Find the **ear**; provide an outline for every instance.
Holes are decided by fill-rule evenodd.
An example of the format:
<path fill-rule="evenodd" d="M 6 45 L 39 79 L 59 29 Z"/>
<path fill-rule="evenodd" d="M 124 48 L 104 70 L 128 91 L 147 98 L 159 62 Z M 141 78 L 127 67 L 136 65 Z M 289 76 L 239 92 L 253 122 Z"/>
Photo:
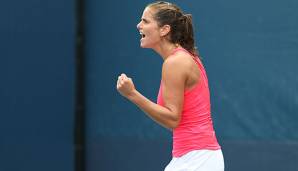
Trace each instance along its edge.
<path fill-rule="evenodd" d="M 160 30 L 160 36 L 162 37 L 167 35 L 171 30 L 171 29 L 170 25 L 165 25 L 161 27 Z"/>

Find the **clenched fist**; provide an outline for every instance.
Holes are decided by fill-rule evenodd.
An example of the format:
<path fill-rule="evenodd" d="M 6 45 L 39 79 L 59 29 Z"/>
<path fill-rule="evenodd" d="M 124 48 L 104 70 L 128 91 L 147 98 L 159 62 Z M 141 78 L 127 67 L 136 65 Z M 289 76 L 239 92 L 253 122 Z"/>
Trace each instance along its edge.
<path fill-rule="evenodd" d="M 117 89 L 120 94 L 125 97 L 129 97 L 135 90 L 135 87 L 131 78 L 127 77 L 125 74 L 121 74 L 118 78 L 117 85 Z"/>

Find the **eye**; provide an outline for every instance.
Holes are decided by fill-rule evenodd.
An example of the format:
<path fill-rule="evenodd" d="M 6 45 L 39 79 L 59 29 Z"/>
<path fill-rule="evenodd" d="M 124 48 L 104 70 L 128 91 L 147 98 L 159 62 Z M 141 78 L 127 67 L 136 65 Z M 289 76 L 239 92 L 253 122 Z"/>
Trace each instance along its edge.
<path fill-rule="evenodd" d="M 140 20 L 145 23 L 149 23 L 148 20 L 147 20 L 143 18 L 143 19 Z"/>

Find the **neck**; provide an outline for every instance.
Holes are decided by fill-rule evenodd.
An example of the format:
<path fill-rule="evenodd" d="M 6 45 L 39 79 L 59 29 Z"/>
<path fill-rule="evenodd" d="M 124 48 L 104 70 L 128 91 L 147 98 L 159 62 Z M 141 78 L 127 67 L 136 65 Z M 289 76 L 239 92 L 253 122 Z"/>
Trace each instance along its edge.
<path fill-rule="evenodd" d="M 165 60 L 172 54 L 173 50 L 179 47 L 181 47 L 180 45 L 167 42 L 163 43 L 162 43 L 158 46 L 152 49 L 155 50 L 163 59 L 164 60 Z"/>

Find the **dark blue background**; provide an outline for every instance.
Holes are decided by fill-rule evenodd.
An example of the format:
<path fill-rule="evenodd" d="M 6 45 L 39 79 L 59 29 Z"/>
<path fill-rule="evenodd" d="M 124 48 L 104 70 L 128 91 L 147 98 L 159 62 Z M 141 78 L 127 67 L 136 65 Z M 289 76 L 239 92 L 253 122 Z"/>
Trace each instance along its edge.
<path fill-rule="evenodd" d="M 294 0 L 281 1 L 275 0 L 252 1 L 227 0 L 201 1 L 189 0 L 173 1 L 193 16 L 196 41 L 209 77 L 214 124 L 219 141 L 222 146 L 227 171 L 265 171 L 297 171 L 298 145 L 297 123 L 298 117 L 298 70 L 296 66 L 298 62 L 298 2 Z M 75 48 L 76 26 L 75 1 L 20 1 L 13 0 L 0 3 L 0 132 L 0 171 L 37 170 L 49 171 L 56 170 L 74 170 L 73 138 L 75 106 Z M 103 1 L 87 0 L 85 9 L 86 49 L 86 73 L 84 82 L 86 83 L 86 171 L 124 171 L 149 171 L 162 170 L 171 158 L 171 133 L 155 123 L 146 116 L 136 107 L 118 94 L 116 90 L 116 82 L 118 75 L 124 72 L 132 77 L 138 90 L 155 102 L 160 80 L 161 59 L 154 51 L 139 48 L 139 34 L 136 28 L 146 4 L 152 1 Z"/>
<path fill-rule="evenodd" d="M 73 141 L 74 111 L 75 65 L 74 61 L 75 57 L 75 6 L 74 2 L 69 0 L 63 1 L 54 0 L 50 1 L 39 1 L 33 0 L 21 1 L 12 0 L 0 2 L 0 76 L 1 80 L 0 87 L 0 170 L 3 171 L 54 171 L 59 171 L 74 170 L 74 154 Z"/>
<path fill-rule="evenodd" d="M 211 89 L 212 113 L 215 128 L 225 156 L 227 171 L 270 170 L 297 170 L 298 144 L 297 124 L 298 114 L 298 70 L 296 66 L 298 62 L 298 21 L 297 2 L 293 0 L 285 1 L 272 0 L 256 1 L 223 0 L 207 1 L 184 0 L 186 1 L 175 1 L 184 11 L 193 15 L 196 41 L 208 74 Z M 140 37 L 136 27 L 145 5 L 151 1 L 106 1 L 102 2 L 89 0 L 86 6 L 86 69 L 87 139 L 87 171 L 104 170 L 140 170 L 145 171 L 162 170 L 171 157 L 171 133 L 150 120 L 136 107 L 118 94 L 116 90 L 116 84 L 117 76 L 123 72 L 132 77 L 138 90 L 155 102 L 159 85 L 162 60 L 159 56 L 150 50 L 139 48 L 139 41 Z"/>

